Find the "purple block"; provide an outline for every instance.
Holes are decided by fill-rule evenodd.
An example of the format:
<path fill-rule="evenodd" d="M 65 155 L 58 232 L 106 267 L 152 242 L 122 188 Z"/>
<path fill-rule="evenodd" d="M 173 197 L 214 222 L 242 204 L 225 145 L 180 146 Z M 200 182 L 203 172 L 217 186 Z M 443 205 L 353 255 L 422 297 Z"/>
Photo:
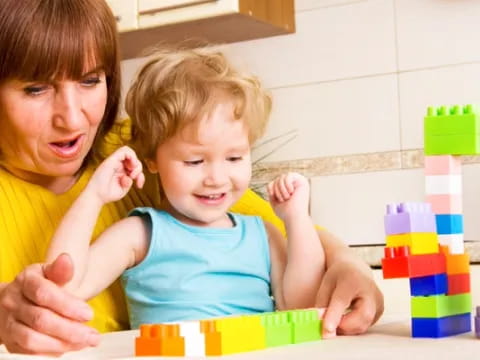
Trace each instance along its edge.
<path fill-rule="evenodd" d="M 387 235 L 403 234 L 408 233 L 436 233 L 436 222 L 435 215 L 432 211 L 430 203 L 400 203 L 398 204 L 387 204 L 387 212 L 384 218 L 385 231 Z"/>
<path fill-rule="evenodd" d="M 477 306 L 476 309 L 476 316 L 474 317 L 475 333 L 477 338 L 480 338 L 480 306 Z"/>

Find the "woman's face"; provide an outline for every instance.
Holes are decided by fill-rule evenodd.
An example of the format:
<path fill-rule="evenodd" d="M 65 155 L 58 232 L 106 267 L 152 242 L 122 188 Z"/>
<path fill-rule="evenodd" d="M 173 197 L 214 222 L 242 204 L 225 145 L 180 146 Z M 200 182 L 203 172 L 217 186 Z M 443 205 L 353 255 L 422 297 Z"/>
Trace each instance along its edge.
<path fill-rule="evenodd" d="M 92 145 L 98 128 L 104 114 L 107 98 L 107 89 L 104 71 L 87 71 L 80 80 L 58 80 L 46 83 L 28 82 L 10 80 L 0 84 L 0 165 L 16 176 L 28 181 L 48 188 L 58 179 L 71 180 L 76 175 Z"/>

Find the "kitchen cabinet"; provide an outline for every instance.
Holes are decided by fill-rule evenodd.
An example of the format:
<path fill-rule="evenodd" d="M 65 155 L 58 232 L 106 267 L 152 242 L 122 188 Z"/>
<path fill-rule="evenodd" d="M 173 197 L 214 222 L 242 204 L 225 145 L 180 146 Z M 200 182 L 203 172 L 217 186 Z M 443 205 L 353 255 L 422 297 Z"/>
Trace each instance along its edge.
<path fill-rule="evenodd" d="M 294 11 L 294 0 L 107 0 L 111 7 L 117 19 L 119 28 L 122 55 L 124 59 L 141 56 L 148 48 L 160 43 L 177 43 L 182 42 L 191 46 L 208 43 L 228 43 L 292 33 L 295 31 Z"/>

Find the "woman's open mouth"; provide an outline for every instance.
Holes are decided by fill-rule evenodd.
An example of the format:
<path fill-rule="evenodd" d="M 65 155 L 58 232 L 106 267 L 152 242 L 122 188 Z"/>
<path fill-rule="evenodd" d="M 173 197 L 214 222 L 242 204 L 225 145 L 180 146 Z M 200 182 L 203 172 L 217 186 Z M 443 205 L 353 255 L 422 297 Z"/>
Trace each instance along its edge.
<path fill-rule="evenodd" d="M 78 155 L 81 151 L 84 138 L 84 135 L 80 135 L 76 137 L 56 142 L 52 142 L 48 144 L 49 146 L 57 156 L 64 158 L 72 158 Z"/>

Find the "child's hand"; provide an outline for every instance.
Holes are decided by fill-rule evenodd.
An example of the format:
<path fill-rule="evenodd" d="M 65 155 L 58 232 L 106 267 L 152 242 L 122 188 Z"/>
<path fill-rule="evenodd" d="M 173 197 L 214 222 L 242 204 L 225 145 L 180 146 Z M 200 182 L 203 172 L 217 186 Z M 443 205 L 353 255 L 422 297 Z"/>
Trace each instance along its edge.
<path fill-rule="evenodd" d="M 284 221 L 295 216 L 308 215 L 310 210 L 308 210 L 310 194 L 308 180 L 303 175 L 296 173 L 287 173 L 277 178 L 268 184 L 267 188 L 269 196 L 270 202 L 277 215 Z"/>
<path fill-rule="evenodd" d="M 145 181 L 145 177 L 142 170 L 142 164 L 134 152 L 130 147 L 124 146 L 116 151 L 101 163 L 90 180 L 88 187 L 93 193 L 97 195 L 100 201 L 106 203 L 118 200 L 124 197 L 128 192 L 135 181 L 137 188 L 142 188 Z"/>

